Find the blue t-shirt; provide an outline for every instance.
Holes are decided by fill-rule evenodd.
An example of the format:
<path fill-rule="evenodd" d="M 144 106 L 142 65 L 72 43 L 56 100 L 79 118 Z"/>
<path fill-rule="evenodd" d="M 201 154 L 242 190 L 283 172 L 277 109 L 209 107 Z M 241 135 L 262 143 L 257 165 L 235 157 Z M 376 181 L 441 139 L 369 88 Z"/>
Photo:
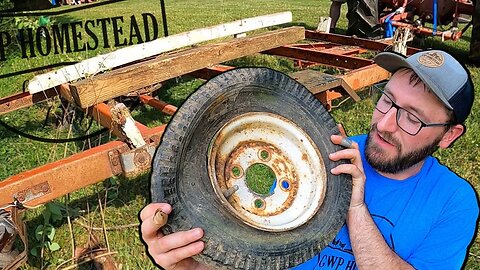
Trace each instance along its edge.
<path fill-rule="evenodd" d="M 465 258 L 467 247 L 473 236 L 479 211 L 478 204 L 474 190 L 466 181 L 455 174 L 433 157 L 428 157 L 420 171 L 415 175 L 402 181 L 386 178 L 377 173 L 366 161 L 364 151 L 366 140 L 366 135 L 352 137 L 359 145 L 366 177 L 365 196 L 365 201 L 372 217 L 387 243 L 397 255 L 417 269 L 460 269 Z M 333 241 L 319 254 L 310 260 L 294 268 L 295 270 L 318 269 L 352 270 L 357 268 L 349 238 L 347 226 L 344 225 Z"/>

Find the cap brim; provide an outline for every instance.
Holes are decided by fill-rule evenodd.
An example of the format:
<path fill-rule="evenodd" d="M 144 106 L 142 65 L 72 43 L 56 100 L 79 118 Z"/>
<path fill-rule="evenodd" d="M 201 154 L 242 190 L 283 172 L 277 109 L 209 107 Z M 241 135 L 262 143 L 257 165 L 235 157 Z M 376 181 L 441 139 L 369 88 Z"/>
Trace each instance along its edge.
<path fill-rule="evenodd" d="M 373 59 L 376 64 L 390 72 L 393 73 L 399 69 L 402 68 L 408 68 L 413 69 L 410 64 L 406 61 L 406 57 L 402 55 L 396 53 L 388 52 L 384 52 L 377 54 Z"/>

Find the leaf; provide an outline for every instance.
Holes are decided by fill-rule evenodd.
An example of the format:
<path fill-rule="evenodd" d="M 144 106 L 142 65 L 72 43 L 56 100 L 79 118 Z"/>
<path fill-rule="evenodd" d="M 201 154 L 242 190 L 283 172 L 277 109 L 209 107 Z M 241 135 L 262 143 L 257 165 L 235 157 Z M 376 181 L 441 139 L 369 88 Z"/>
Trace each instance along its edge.
<path fill-rule="evenodd" d="M 81 209 L 79 208 L 68 208 L 68 213 L 69 211 L 70 216 L 75 217 L 81 216 L 80 215 L 80 213 Z"/>
<path fill-rule="evenodd" d="M 30 254 L 36 257 L 39 257 L 40 256 L 40 252 L 39 252 L 41 248 L 41 245 L 38 244 L 34 246 L 30 249 Z"/>
<path fill-rule="evenodd" d="M 50 242 L 52 243 L 48 243 L 47 246 L 49 249 L 49 250 L 53 252 L 54 251 L 56 251 L 60 249 L 60 245 L 59 244 L 55 242 Z"/>
<path fill-rule="evenodd" d="M 63 219 L 62 211 L 62 206 L 58 204 L 54 203 L 48 203 L 47 205 L 47 209 L 51 214 L 51 220 L 54 221 L 58 221 Z"/>
<path fill-rule="evenodd" d="M 61 210 L 61 206 L 55 203 L 48 203 L 47 205 L 47 209 L 53 214 L 58 215 L 62 215 Z"/>
<path fill-rule="evenodd" d="M 45 224 L 49 223 L 51 215 L 51 212 L 47 210 L 49 209 L 45 209 L 42 213 L 42 214 L 44 218 L 44 222 Z"/>
<path fill-rule="evenodd" d="M 45 231 L 46 235 L 50 241 L 52 241 L 55 235 L 55 228 L 51 225 L 49 224 L 45 226 Z"/>
<path fill-rule="evenodd" d="M 43 237 L 42 238 L 44 230 L 43 225 L 38 225 L 35 230 L 35 238 L 37 241 L 41 241 Z"/>
<path fill-rule="evenodd" d="M 107 193 L 107 199 L 109 200 L 113 200 L 118 198 L 118 190 L 117 192 L 113 191 L 111 191 Z"/>

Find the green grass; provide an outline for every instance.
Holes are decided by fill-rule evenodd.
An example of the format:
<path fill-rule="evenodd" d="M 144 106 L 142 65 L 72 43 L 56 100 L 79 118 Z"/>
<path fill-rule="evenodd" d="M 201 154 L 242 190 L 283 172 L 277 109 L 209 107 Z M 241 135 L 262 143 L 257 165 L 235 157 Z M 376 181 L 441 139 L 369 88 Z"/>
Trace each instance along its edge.
<path fill-rule="evenodd" d="M 257 194 L 264 195 L 270 195 L 270 190 L 272 186 L 276 180 L 276 176 L 272 169 L 267 165 L 260 163 L 256 163 L 247 168 L 246 173 L 245 179 L 247 187 L 251 190 Z"/>
<path fill-rule="evenodd" d="M 105 213 L 105 226 L 112 229 L 107 234 L 111 250 L 117 252 L 113 257 L 125 269 L 156 269 L 146 256 L 145 249 L 138 238 L 137 214 L 143 206 L 149 202 L 149 174 L 134 179 L 117 178 L 82 189 L 56 201 L 63 204 L 67 201 L 69 212 L 73 212 L 72 238 L 67 220 L 52 222 L 56 229 L 55 241 L 60 244 L 61 249 L 54 252 L 45 252 L 43 260 L 30 256 L 25 269 L 55 268 L 60 264 L 72 257 L 72 245 L 83 246 L 88 242 L 88 231 L 82 224 L 90 224 L 90 227 L 103 227 L 98 203 L 107 198 Z M 234 0 L 208 1 L 177 0 L 166 2 L 169 31 L 173 34 L 243 18 L 290 10 L 293 14 L 294 23 L 314 30 L 320 16 L 328 16 L 328 12 L 330 1 L 306 0 L 299 1 L 285 0 L 255 0 L 238 1 Z M 53 145 L 36 142 L 20 137 L 0 127 L 0 180 L 86 149 L 89 145 L 71 143 L 67 144 Z M 480 191 L 480 159 L 477 153 L 480 142 L 480 123 L 479 98 L 475 102 L 471 117 L 467 120 L 468 132 L 455 143 L 454 147 L 436 154 L 442 162 L 451 167 L 460 175 L 470 181 L 477 191 Z M 59 129 L 55 123 L 57 115 L 61 115 L 58 108 L 59 102 L 55 101 L 48 104 L 40 104 L 2 116 L 1 119 L 30 133 L 46 137 L 64 137 L 69 135 L 69 129 Z M 116 4 L 63 15 L 51 18 L 52 21 L 63 22 L 119 16 L 126 18 L 146 12 L 152 13 L 161 21 L 159 1 L 139 1 L 129 0 Z M 363 133 L 368 131 L 372 108 L 371 102 L 367 99 L 357 103 L 347 101 L 331 112 L 334 118 L 343 124 L 349 135 Z M 0 62 L 0 75 L 38 66 L 65 61 L 78 61 L 113 49 L 106 49 L 70 54 L 53 55 L 31 59 L 19 59 L 18 49 L 12 48 L 9 52 L 11 56 L 8 61 Z M 163 87 L 159 98 L 178 106 L 203 82 L 186 78 L 167 82 Z M 262 55 L 245 57 L 225 63 L 238 66 L 268 66 L 284 72 L 296 71 L 292 61 L 269 56 Z M 426 38 L 423 42 L 425 47 L 442 48 L 450 50 L 460 55 L 463 59 L 467 59 L 469 32 L 461 41 L 441 43 L 438 39 Z M 151 127 L 168 122 L 170 117 L 159 113 L 152 108 L 146 107 L 132 112 L 135 118 Z M 21 91 L 23 81 L 31 78 L 34 74 L 28 74 L 12 78 L 0 79 L 0 97 L 6 96 Z M 34 243 L 34 232 L 36 227 L 43 222 L 42 214 L 44 207 L 27 211 L 25 217 L 31 243 Z M 480 240 L 477 238 L 471 250 L 466 269 L 480 269 Z M 476 87 L 480 86 L 480 69 L 469 65 Z M 346 27 L 346 5 L 343 5 L 342 16 L 337 25 L 344 34 Z M 71 131 L 71 136 L 79 135 L 89 126 L 85 123 Z M 46 112 L 51 104 L 53 112 L 44 127 Z M 101 231 L 93 232 L 105 246 L 105 239 Z M 100 142 L 93 140 L 89 144 L 94 147 Z M 128 228 L 118 229 L 125 224 Z M 97 130 L 95 124 L 90 130 Z M 90 269 L 83 265 L 80 269 Z"/>

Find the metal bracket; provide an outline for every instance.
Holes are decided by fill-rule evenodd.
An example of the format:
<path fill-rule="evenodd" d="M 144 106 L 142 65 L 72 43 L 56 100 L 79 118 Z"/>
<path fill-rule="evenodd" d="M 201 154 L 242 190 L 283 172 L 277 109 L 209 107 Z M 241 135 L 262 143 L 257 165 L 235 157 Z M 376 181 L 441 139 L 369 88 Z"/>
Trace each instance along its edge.
<path fill-rule="evenodd" d="M 110 151 L 109 154 L 110 163 L 113 174 L 118 175 L 123 175 L 128 178 L 137 176 L 147 171 L 151 168 L 151 163 L 158 143 L 155 140 L 153 143 L 137 148 L 123 152 L 116 151 Z"/>
<path fill-rule="evenodd" d="M 109 159 L 112 172 L 115 175 L 120 175 L 123 171 L 122 166 L 120 160 L 120 155 L 118 151 L 117 150 L 113 150 L 109 152 L 108 153 Z"/>
<path fill-rule="evenodd" d="M 13 197 L 21 203 L 25 203 L 37 198 L 41 197 L 51 192 L 51 188 L 49 183 L 46 181 L 30 187 L 26 189 L 13 194 Z"/>
<path fill-rule="evenodd" d="M 139 175 L 147 171 L 151 168 L 152 159 L 157 146 L 147 145 L 140 148 L 135 149 L 120 155 L 120 159 L 123 169 L 123 175 L 126 177 L 134 177 Z"/>

